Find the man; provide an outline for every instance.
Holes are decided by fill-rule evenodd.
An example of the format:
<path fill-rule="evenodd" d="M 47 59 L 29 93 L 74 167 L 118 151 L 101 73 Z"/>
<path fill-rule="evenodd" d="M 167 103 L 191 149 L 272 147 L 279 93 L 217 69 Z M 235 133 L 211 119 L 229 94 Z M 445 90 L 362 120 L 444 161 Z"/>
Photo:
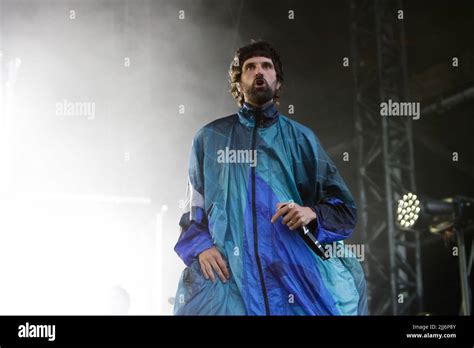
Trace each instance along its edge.
<path fill-rule="evenodd" d="M 215 120 L 200 129 L 194 137 L 189 165 L 188 206 L 180 221 L 181 231 L 175 250 L 187 266 L 182 274 L 176 295 L 174 313 L 180 315 L 367 315 L 365 280 L 361 266 L 354 257 L 340 258 L 334 256 L 326 260 L 312 249 L 300 233 L 304 225 L 323 244 L 337 242 L 343 246 L 342 240 L 350 236 L 356 224 L 356 209 L 351 194 L 313 132 L 308 128 L 280 114 L 277 109 L 283 78 L 282 65 L 278 54 L 270 44 L 259 40 L 237 50 L 229 71 L 232 94 L 241 107 L 237 114 Z"/>

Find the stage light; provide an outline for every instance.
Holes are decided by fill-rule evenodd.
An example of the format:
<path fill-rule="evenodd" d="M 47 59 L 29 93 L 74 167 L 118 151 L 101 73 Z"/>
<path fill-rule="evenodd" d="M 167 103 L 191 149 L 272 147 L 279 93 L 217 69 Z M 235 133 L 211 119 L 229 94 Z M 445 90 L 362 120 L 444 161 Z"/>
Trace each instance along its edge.
<path fill-rule="evenodd" d="M 440 200 L 425 198 L 418 198 L 418 196 L 412 193 L 406 193 L 399 199 L 396 214 L 398 226 L 403 230 L 410 231 L 422 231 L 428 229 L 431 233 L 442 234 L 454 232 L 459 252 L 458 256 L 462 303 L 462 313 L 465 315 L 471 315 L 471 290 L 469 282 L 469 271 L 473 261 L 471 256 L 467 262 L 465 242 L 465 233 L 474 231 L 474 198 L 462 196 L 457 196 Z"/>
<path fill-rule="evenodd" d="M 465 211 L 466 204 L 465 197 L 446 198 L 441 200 L 424 197 L 420 197 L 410 192 L 403 195 L 397 202 L 396 219 L 398 225 L 402 230 L 411 231 L 419 231 L 427 229 L 433 233 L 441 233 L 453 227 L 460 218 L 464 219 L 461 215 L 461 211 Z"/>
<path fill-rule="evenodd" d="M 397 214 L 397 221 L 399 225 L 402 229 L 410 229 L 414 226 L 418 219 L 421 208 L 420 207 L 420 202 L 416 194 L 409 193 L 402 196 L 402 198 L 398 201 Z"/>

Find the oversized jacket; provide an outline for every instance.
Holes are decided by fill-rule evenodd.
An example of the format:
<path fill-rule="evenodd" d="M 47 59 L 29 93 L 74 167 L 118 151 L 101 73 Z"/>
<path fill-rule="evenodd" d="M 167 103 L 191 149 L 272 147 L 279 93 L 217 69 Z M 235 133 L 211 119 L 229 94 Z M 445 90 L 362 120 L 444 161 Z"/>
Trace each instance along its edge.
<path fill-rule="evenodd" d="M 180 220 L 181 231 L 175 250 L 187 267 L 182 272 L 175 298 L 174 312 L 178 315 L 368 315 L 365 277 L 361 266 L 355 257 L 333 257 L 325 261 L 311 249 L 299 234 L 281 223 L 282 218 L 272 224 L 270 220 L 275 213 L 279 202 L 292 202 L 313 208 L 318 216 L 311 228 L 320 243 L 345 246 L 343 240 L 351 236 L 356 223 L 356 207 L 350 192 L 312 130 L 279 113 L 274 103 L 260 110 L 245 103 L 237 113 L 214 121 L 201 128 L 194 136 L 189 164 L 188 196 L 186 209 Z M 198 255 L 215 244 L 227 262 L 232 277 L 224 284 L 216 275 L 216 281 L 206 280 L 201 273 Z"/>

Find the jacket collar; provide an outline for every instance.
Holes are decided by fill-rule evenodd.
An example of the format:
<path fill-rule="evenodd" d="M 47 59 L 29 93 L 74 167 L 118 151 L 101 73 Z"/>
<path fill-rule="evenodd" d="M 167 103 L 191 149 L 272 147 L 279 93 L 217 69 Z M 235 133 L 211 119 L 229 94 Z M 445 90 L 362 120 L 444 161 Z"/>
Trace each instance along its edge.
<path fill-rule="evenodd" d="M 259 127 L 268 127 L 273 124 L 278 120 L 279 113 L 274 102 L 270 100 L 270 102 L 262 107 L 258 108 L 252 105 L 245 102 L 238 112 L 239 120 L 246 125 L 253 127 L 255 123 L 255 119 L 262 117 L 258 115 L 263 115 L 263 120 Z"/>

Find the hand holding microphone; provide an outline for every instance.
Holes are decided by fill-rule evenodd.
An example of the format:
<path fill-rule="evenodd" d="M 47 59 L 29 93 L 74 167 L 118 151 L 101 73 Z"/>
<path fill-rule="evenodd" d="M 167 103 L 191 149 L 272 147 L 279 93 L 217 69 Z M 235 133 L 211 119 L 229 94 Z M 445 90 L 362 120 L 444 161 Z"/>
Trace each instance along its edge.
<path fill-rule="evenodd" d="M 317 219 L 317 215 L 311 208 L 307 207 L 301 206 L 293 202 L 286 203 L 277 203 L 277 212 L 272 216 L 271 222 L 273 223 L 283 216 L 282 223 L 287 225 L 290 230 L 300 229 L 299 232 L 302 237 L 310 248 L 325 261 L 329 258 L 323 246 L 318 241 L 314 235 L 307 226 L 313 220 Z"/>

